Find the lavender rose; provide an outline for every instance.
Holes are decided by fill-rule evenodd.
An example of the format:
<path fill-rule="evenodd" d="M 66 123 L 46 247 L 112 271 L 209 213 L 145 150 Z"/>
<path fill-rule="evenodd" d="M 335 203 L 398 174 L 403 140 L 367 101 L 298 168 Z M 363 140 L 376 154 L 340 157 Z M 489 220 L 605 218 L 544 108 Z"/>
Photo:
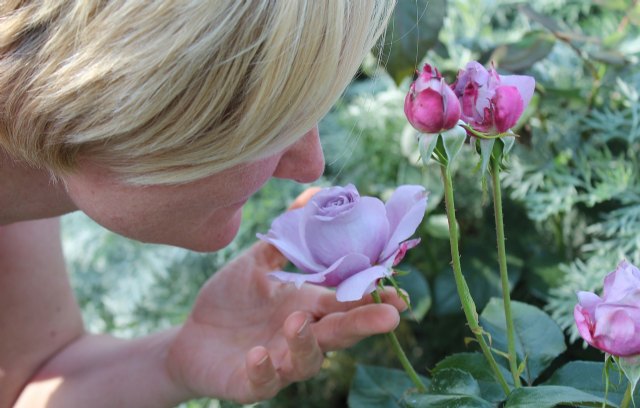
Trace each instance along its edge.
<path fill-rule="evenodd" d="M 281 271 L 272 272 L 271 276 L 283 282 L 290 282 L 299 287 L 305 282 L 336 288 L 336 296 L 338 301 L 349 301 L 358 300 L 375 289 L 376 282 L 380 279 L 391 275 L 391 267 L 399 262 L 407 250 L 418 244 L 419 239 L 406 241 L 416 230 L 423 218 L 426 208 L 427 196 L 422 186 L 408 185 L 398 187 L 386 204 L 374 197 L 361 197 L 353 184 L 345 187 L 332 187 L 321 190 L 302 208 L 287 212 L 275 219 L 267 235 L 257 234 L 259 238 L 277 247 L 304 274 Z"/>
<path fill-rule="evenodd" d="M 589 344 L 614 356 L 627 356 L 640 355 L 640 270 L 623 259 L 616 269 L 605 277 L 603 294 L 602 298 L 591 292 L 582 291 L 577 293 L 579 302 L 574 308 L 574 317 L 580 334 Z"/>

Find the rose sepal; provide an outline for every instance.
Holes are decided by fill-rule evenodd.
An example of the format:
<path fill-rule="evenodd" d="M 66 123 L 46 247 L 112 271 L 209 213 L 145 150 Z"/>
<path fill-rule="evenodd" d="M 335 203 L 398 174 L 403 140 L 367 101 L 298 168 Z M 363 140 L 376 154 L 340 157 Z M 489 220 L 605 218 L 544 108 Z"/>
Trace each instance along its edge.
<path fill-rule="evenodd" d="M 635 402 L 633 401 L 633 397 L 638 381 L 640 381 L 640 353 L 639 355 L 627 356 L 610 356 L 615 361 L 617 365 L 624 374 L 628 380 L 630 384 L 630 395 L 635 407 Z M 607 359 L 609 356 L 607 354 Z"/>
<path fill-rule="evenodd" d="M 499 138 L 481 138 L 475 140 L 476 149 L 479 153 L 481 157 L 480 166 L 481 174 L 485 174 L 490 168 L 491 159 L 492 157 L 496 158 L 501 168 L 504 168 L 504 162 L 515 143 L 515 135 L 505 136 Z"/>
<path fill-rule="evenodd" d="M 437 133 L 421 133 L 418 135 L 419 141 L 419 148 L 422 161 L 426 165 L 431 158 L 440 164 L 447 167 L 453 162 L 461 150 L 467 136 L 467 131 L 461 126 L 465 123 L 459 120 L 458 124 L 451 129 Z"/>

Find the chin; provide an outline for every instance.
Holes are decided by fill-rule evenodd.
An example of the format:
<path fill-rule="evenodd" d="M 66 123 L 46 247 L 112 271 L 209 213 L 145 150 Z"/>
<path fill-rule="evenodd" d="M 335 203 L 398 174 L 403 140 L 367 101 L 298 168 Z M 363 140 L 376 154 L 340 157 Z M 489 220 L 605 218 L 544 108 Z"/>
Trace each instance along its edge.
<path fill-rule="evenodd" d="M 225 223 L 218 222 L 217 225 L 208 226 L 208 229 L 202 233 L 193 235 L 194 240 L 189 242 L 185 245 L 175 244 L 176 246 L 180 246 L 187 249 L 199 252 L 213 252 L 221 249 L 229 245 L 235 238 L 239 230 L 242 218 L 242 211 L 238 211 Z"/>

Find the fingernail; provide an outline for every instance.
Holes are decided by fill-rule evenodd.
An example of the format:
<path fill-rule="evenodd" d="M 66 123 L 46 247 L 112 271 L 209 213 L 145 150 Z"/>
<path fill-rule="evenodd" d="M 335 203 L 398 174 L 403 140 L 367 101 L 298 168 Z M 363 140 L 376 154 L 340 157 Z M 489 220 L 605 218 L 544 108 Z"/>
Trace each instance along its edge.
<path fill-rule="evenodd" d="M 302 325 L 297 331 L 296 334 L 298 337 L 302 337 L 306 334 L 306 330 L 309 324 L 309 319 L 307 318 Z"/>
<path fill-rule="evenodd" d="M 269 358 L 269 356 L 267 353 L 257 364 L 258 367 L 261 367 L 265 365 Z"/>

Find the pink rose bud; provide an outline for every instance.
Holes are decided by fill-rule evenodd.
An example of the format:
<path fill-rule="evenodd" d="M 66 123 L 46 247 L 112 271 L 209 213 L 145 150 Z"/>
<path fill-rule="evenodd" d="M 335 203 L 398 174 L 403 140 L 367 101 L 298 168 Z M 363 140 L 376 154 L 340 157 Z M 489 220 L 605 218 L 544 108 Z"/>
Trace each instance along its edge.
<path fill-rule="evenodd" d="M 616 269 L 605 277 L 603 294 L 602 298 L 591 292 L 577 292 L 579 302 L 574 309 L 574 317 L 580 334 L 590 345 L 615 356 L 629 356 L 640 355 L 640 270 L 623 259 Z"/>
<path fill-rule="evenodd" d="M 506 132 L 515 125 L 532 98 L 535 86 L 535 81 L 533 77 L 521 75 L 499 75 L 492 67 L 488 70 L 477 62 L 473 61 L 468 63 L 465 69 L 460 71 L 457 79 L 452 87 L 460 102 L 462 108 L 461 119 L 475 129 L 485 133 L 497 134 Z"/>
<path fill-rule="evenodd" d="M 459 102 L 455 94 L 443 79 L 438 70 L 428 64 L 426 64 L 418 78 L 411 85 L 410 90 L 405 99 L 404 111 L 408 120 L 414 128 L 423 133 L 438 133 L 454 128 L 460 118 L 461 110 Z"/>

